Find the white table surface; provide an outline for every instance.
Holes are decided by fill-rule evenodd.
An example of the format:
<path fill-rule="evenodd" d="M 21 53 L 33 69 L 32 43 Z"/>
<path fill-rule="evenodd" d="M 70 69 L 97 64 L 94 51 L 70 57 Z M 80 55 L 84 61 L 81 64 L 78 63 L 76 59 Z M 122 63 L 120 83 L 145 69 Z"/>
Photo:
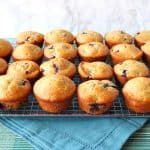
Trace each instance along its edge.
<path fill-rule="evenodd" d="M 150 29 L 150 0 L 0 0 L 0 37 L 15 37 L 18 32 L 26 30 L 33 30 L 45 33 L 54 28 L 64 28 L 70 30 L 75 34 L 79 31 L 85 29 L 90 29 L 98 31 L 103 34 L 111 30 L 120 29 L 124 30 L 132 34 L 136 34 L 134 33 L 145 29 Z"/>

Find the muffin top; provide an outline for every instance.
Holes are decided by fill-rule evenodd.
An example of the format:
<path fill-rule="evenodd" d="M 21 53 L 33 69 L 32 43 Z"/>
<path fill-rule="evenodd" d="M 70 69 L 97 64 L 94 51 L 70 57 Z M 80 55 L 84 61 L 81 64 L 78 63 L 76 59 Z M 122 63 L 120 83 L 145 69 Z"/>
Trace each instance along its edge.
<path fill-rule="evenodd" d="M 113 74 L 113 71 L 111 66 L 103 62 L 81 62 L 78 67 L 78 71 L 81 76 L 85 78 L 92 79 L 108 79 L 112 78 Z"/>
<path fill-rule="evenodd" d="M 64 75 L 70 77 L 71 77 L 75 74 L 76 70 L 76 68 L 74 64 L 67 60 L 63 58 L 56 58 L 45 62 L 40 65 L 40 69 L 43 75 L 47 75 L 56 74 Z"/>
<path fill-rule="evenodd" d="M 35 45 L 28 43 L 27 43 L 17 46 L 15 50 L 14 50 L 12 55 L 15 60 L 29 60 L 36 61 L 42 58 L 43 54 L 43 50 L 39 47 Z"/>
<path fill-rule="evenodd" d="M 66 43 L 73 43 L 74 39 L 74 37 L 72 33 L 66 30 L 62 29 L 57 29 L 53 30 L 47 33 L 44 37 L 46 44 L 51 44 L 63 42 Z"/>
<path fill-rule="evenodd" d="M 141 49 L 145 54 L 150 55 L 150 41 L 148 42 L 146 42 L 143 46 L 142 44 Z"/>
<path fill-rule="evenodd" d="M 117 97 L 119 93 L 117 89 L 115 84 L 112 82 L 108 80 L 91 80 L 84 82 L 79 85 L 77 90 L 78 94 L 78 96 L 82 98 L 82 100 L 84 100 L 88 102 L 89 100 L 89 103 L 102 103 L 106 104 L 104 103 L 109 103 L 113 102 L 116 97 Z"/>
<path fill-rule="evenodd" d="M 78 44 L 83 44 L 91 42 L 102 42 L 103 40 L 103 38 L 101 34 L 97 32 L 89 30 L 85 30 L 80 32 L 79 32 L 76 37 L 76 40 Z"/>
<path fill-rule="evenodd" d="M 0 57 L 6 57 L 11 54 L 11 53 L 13 49 L 12 45 L 7 41 L 3 39 L 0 39 Z"/>
<path fill-rule="evenodd" d="M 16 101 L 18 99 L 23 98 L 23 97 L 28 95 L 29 94 L 31 90 L 31 86 L 28 80 L 24 79 L 17 79 L 8 75 L 3 75 L 1 76 L 0 77 L 0 101 Z"/>
<path fill-rule="evenodd" d="M 4 59 L 0 58 L 0 75 L 4 73 L 6 72 L 4 71 L 6 71 L 8 66 L 6 61 Z"/>
<path fill-rule="evenodd" d="M 56 101 L 63 101 L 71 97 L 74 93 L 76 89 L 75 83 L 72 80 L 65 76 L 61 75 L 53 75 L 49 76 L 45 76 L 40 79 L 37 81 L 36 82 L 33 89 L 35 95 L 43 100 L 55 102 Z M 47 91 L 49 92 L 46 92 Z"/>
<path fill-rule="evenodd" d="M 13 77 L 24 79 L 29 79 L 29 80 L 33 78 L 35 78 L 40 74 L 40 70 L 38 65 L 35 62 L 27 60 L 21 60 L 23 61 L 18 61 L 14 62 L 11 64 L 10 65 L 7 71 L 7 75 L 8 74 Z"/>
<path fill-rule="evenodd" d="M 111 31 L 113 32 L 108 32 L 105 36 L 106 43 L 111 47 L 112 46 L 118 44 L 124 43 L 128 43 L 128 44 L 132 43 L 132 36 L 129 34 L 123 31 Z"/>
<path fill-rule="evenodd" d="M 128 81 L 123 88 L 123 90 L 122 90 L 124 95 L 126 95 L 126 94 L 136 101 L 140 101 L 144 102 L 146 101 L 150 102 L 150 78 L 142 77 L 136 77 L 138 78 L 134 78 Z"/>
<path fill-rule="evenodd" d="M 147 43 L 145 42 L 150 41 L 150 30 L 148 30 L 146 31 L 138 32 L 135 36 L 135 40 L 140 43 L 142 44 L 140 45 Z"/>
<path fill-rule="evenodd" d="M 60 58 L 64 58 L 70 60 L 74 59 L 76 57 L 77 53 L 77 51 L 71 44 L 67 43 L 54 43 L 56 44 L 52 44 L 48 46 L 44 49 L 44 55 L 47 59 Z"/>
<path fill-rule="evenodd" d="M 99 42 L 89 42 L 91 43 L 87 43 L 79 46 L 78 48 L 78 52 L 80 56 L 87 57 L 98 58 L 96 57 L 104 56 L 108 55 L 109 51 L 109 49 L 103 44 Z"/>
<path fill-rule="evenodd" d="M 26 32 L 22 32 L 17 35 L 16 39 L 16 43 L 19 44 L 29 43 L 31 44 L 40 45 L 37 43 L 42 43 L 44 40 L 44 35 L 40 33 L 32 31 L 24 31 Z"/>
<path fill-rule="evenodd" d="M 149 70 L 147 66 L 143 63 L 139 61 L 133 60 L 127 60 L 123 62 L 114 66 L 114 71 L 115 73 L 124 77 L 132 77 L 145 76 L 149 76 Z"/>
<path fill-rule="evenodd" d="M 141 57 L 142 55 L 142 51 L 133 45 L 129 44 L 120 44 L 113 46 L 110 51 L 111 56 L 118 57 L 122 60 L 131 59 L 136 59 L 137 57 Z"/>

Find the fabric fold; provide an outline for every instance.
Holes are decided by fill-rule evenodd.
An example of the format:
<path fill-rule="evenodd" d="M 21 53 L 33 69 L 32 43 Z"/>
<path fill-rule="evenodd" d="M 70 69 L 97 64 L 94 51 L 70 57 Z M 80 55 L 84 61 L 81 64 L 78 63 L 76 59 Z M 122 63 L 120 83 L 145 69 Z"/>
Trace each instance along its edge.
<path fill-rule="evenodd" d="M 125 143 L 129 136 L 137 130 L 144 125 L 148 118 L 109 118 L 77 117 L 73 118 L 71 117 L 67 117 L 63 118 L 59 117 L 55 118 L 47 117 L 43 118 L 43 117 L 15 117 L 0 117 L 0 122 L 2 123 L 16 133 L 20 135 L 30 142 L 34 146 L 39 150 L 50 149 L 57 150 L 61 149 L 70 150 L 70 149 L 77 150 L 83 149 L 90 150 L 106 150 L 111 148 L 113 150 L 120 149 L 124 143 Z"/>

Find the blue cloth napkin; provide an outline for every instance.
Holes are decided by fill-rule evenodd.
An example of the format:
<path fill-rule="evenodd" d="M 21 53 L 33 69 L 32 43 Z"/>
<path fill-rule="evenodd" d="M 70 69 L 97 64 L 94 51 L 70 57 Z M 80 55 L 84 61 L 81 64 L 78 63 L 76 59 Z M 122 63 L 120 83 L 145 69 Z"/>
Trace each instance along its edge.
<path fill-rule="evenodd" d="M 120 150 L 123 145 L 131 134 L 143 126 L 148 119 L 149 118 L 115 118 L 81 117 L 67 117 L 63 118 L 59 117 L 58 118 L 48 117 L 10 117 L 0 117 L 0 122 L 29 141 L 35 147 L 40 150 L 97 150 Z"/>

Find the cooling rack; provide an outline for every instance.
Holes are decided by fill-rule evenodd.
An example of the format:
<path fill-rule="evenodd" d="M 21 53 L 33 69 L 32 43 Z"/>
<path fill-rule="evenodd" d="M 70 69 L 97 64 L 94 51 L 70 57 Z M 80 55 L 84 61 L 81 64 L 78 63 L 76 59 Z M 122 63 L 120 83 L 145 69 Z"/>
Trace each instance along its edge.
<path fill-rule="evenodd" d="M 109 111 L 101 115 L 97 115 L 95 116 L 87 114 L 84 112 L 79 108 L 76 95 L 73 98 L 72 104 L 67 110 L 63 112 L 58 114 L 52 113 L 48 113 L 42 110 L 39 106 L 33 95 L 34 94 L 30 94 L 28 100 L 29 100 L 28 104 L 26 104 L 17 110 L 4 110 L 0 108 L 0 116 L 37 116 L 51 116 L 70 117 L 87 117 L 85 116 L 94 117 L 150 117 L 150 113 L 136 113 L 131 111 L 125 106 L 121 92 L 118 97 L 114 103 L 113 104 Z M 76 74 L 74 78 L 75 83 L 78 84 L 80 83 L 80 79 L 78 74 Z M 15 39 L 11 38 L 7 39 L 11 42 L 14 47 L 16 46 L 15 41 Z M 113 81 L 118 87 L 119 90 L 120 88 L 120 86 L 118 82 L 117 82 L 114 77 Z M 75 64 L 78 65 L 79 63 L 79 58 L 75 59 Z M 107 63 L 110 63 L 110 61 L 108 58 Z M 11 64 L 12 60 L 10 60 L 10 62 Z"/>

